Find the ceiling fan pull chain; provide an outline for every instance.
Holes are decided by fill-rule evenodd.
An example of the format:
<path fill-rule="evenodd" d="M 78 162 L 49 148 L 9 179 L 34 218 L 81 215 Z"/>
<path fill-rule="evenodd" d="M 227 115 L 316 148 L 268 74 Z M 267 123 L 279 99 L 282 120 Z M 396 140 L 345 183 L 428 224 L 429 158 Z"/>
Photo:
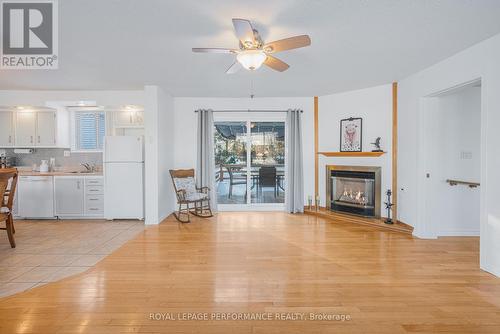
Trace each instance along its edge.
<path fill-rule="evenodd" d="M 250 88 L 250 98 L 253 99 L 255 95 L 254 96 L 253 81 L 253 76 L 251 77 Z"/>

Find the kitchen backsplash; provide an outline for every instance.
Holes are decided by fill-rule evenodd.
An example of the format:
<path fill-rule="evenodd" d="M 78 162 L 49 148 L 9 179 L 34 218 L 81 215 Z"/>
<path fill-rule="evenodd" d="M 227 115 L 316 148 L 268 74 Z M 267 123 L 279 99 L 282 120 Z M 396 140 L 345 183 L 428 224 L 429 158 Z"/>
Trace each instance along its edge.
<path fill-rule="evenodd" d="M 71 153 L 69 157 L 65 157 L 63 152 L 68 150 L 67 149 L 53 148 L 36 148 L 32 154 L 16 154 L 13 149 L 5 149 L 6 156 L 15 158 L 15 162 L 16 166 L 31 166 L 34 164 L 40 165 L 41 160 L 48 160 L 52 157 L 54 157 L 56 162 L 56 167 L 61 167 L 78 166 L 82 163 L 92 163 L 98 165 L 102 165 L 103 158 L 102 153 L 93 152 L 85 153 Z"/>

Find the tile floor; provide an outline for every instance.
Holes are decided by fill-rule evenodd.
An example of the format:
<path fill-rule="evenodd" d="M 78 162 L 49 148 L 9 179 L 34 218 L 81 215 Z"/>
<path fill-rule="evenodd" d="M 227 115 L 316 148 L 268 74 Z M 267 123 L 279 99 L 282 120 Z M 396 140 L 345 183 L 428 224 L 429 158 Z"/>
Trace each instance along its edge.
<path fill-rule="evenodd" d="M 143 222 L 135 221 L 72 220 L 15 220 L 17 248 L 11 249 L 5 231 L 0 231 L 0 297 L 4 297 L 41 285 L 83 272 L 91 267 L 135 236 L 145 228 Z"/>

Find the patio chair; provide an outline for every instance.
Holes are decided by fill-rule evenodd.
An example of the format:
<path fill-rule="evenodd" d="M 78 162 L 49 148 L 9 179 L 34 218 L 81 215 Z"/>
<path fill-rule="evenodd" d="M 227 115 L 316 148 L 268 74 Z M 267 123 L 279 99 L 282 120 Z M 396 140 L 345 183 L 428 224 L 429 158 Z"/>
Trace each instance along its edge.
<path fill-rule="evenodd" d="M 276 199 L 278 190 L 277 188 L 278 186 L 276 174 L 278 173 L 277 172 L 275 167 L 260 167 L 259 172 L 258 183 L 259 195 L 262 196 L 262 188 L 266 187 L 270 187 L 274 188 L 274 196 Z"/>
<path fill-rule="evenodd" d="M 242 167 L 238 167 L 227 165 L 225 166 L 228 172 L 229 176 L 229 185 L 228 198 L 232 198 L 233 186 L 236 185 L 246 185 L 247 183 L 247 177 L 245 173 L 238 175 L 238 174 Z M 247 196 L 247 191 L 245 186 L 245 200 Z"/>
<path fill-rule="evenodd" d="M 196 185 L 194 176 L 194 169 L 188 169 L 184 170 L 181 169 L 177 170 L 169 170 L 171 176 L 179 207 L 178 212 L 173 214 L 179 222 L 186 223 L 190 223 L 190 214 L 204 218 L 212 217 L 213 215 L 210 205 L 210 194 L 209 196 L 210 189 L 206 187 L 197 188 Z"/>
<path fill-rule="evenodd" d="M 0 169 L 0 222 L 5 221 L 5 228 L 0 228 L 2 230 L 6 230 L 7 232 L 9 241 L 12 249 L 16 247 L 14 236 L 15 232 L 12 209 L 17 183 L 18 174 L 17 169 L 13 168 L 7 169 Z"/>

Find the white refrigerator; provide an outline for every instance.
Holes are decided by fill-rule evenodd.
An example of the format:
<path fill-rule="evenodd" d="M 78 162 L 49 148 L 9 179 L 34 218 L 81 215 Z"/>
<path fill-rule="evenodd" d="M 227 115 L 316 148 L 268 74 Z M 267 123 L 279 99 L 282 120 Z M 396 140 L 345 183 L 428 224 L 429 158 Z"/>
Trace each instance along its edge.
<path fill-rule="evenodd" d="M 104 217 L 109 220 L 114 219 L 144 219 L 144 141 L 142 136 L 106 136 L 104 143 L 104 181 L 105 179 Z"/>

